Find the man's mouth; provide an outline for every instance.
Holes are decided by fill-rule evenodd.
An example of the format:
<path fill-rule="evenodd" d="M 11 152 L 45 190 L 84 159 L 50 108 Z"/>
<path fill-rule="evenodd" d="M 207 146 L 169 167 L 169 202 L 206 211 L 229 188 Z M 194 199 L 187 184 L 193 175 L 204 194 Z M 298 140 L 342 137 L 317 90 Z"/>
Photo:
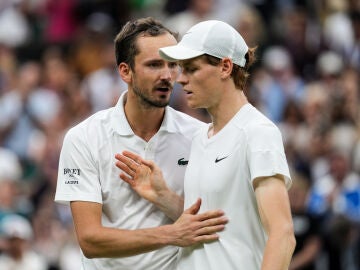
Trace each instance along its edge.
<path fill-rule="evenodd" d="M 155 87 L 156 90 L 162 92 L 168 92 L 172 90 L 172 88 L 171 84 L 170 84 L 164 83 L 166 84 L 162 84 Z"/>
<path fill-rule="evenodd" d="M 194 93 L 193 92 L 189 90 L 183 89 L 187 95 Z"/>
<path fill-rule="evenodd" d="M 156 90 L 159 91 L 163 92 L 167 92 L 171 90 L 171 88 L 167 87 L 156 87 Z"/>

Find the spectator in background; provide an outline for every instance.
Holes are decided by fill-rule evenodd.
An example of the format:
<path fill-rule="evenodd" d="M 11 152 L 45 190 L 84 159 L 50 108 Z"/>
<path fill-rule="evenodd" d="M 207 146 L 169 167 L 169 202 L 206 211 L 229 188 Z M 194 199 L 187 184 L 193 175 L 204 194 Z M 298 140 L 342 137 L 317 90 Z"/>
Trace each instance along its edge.
<path fill-rule="evenodd" d="M 0 43 L 0 98 L 7 92 L 11 90 L 15 87 L 16 82 L 17 62 L 17 56 L 15 52 L 12 48 L 6 46 Z"/>
<path fill-rule="evenodd" d="M 322 265 L 321 264 L 321 269 L 334 270 L 356 270 L 360 269 L 360 261 L 359 257 L 360 253 L 360 249 L 359 224 L 355 224 L 347 218 L 342 215 L 335 215 L 327 224 L 323 224 L 322 229 L 324 232 L 324 255 L 325 259 Z"/>
<path fill-rule="evenodd" d="M 283 116 L 285 107 L 288 102 L 291 101 L 298 103 L 302 100 L 304 92 L 304 83 L 301 77 L 298 76 L 294 68 L 291 56 L 285 47 L 278 46 L 274 46 L 266 49 L 263 56 L 263 63 L 269 75 L 269 80 L 264 84 L 262 89 L 260 89 L 261 101 L 260 107 L 270 119 L 277 123 L 283 120 Z"/>
<path fill-rule="evenodd" d="M 2 0 L 0 4 L 0 23 L 1 27 L 0 30 L 0 44 L 3 44 L 11 48 L 16 48 L 22 45 L 26 42 L 29 37 L 30 32 L 29 26 L 26 19 L 24 14 L 21 9 L 22 4 L 26 1 L 22 0 Z"/>
<path fill-rule="evenodd" d="M 352 47 L 348 49 L 349 50 L 345 53 L 346 55 L 347 62 L 349 62 L 351 66 L 358 70 L 360 73 L 360 10 L 351 10 L 350 8 L 350 17 L 352 25 L 354 40 Z"/>
<path fill-rule="evenodd" d="M 0 147 L 0 221 L 9 214 L 21 213 L 26 214 L 20 209 L 19 200 L 19 191 L 18 186 L 22 176 L 22 168 L 19 161 L 17 156 L 9 150 Z"/>
<path fill-rule="evenodd" d="M 102 56 L 102 66 L 86 76 L 83 80 L 81 86 L 82 90 L 82 94 L 86 96 L 89 99 L 92 110 L 92 114 L 100 110 L 106 109 L 115 105 L 122 92 L 123 92 L 127 89 L 127 85 L 121 78 L 118 74 L 116 68 L 116 64 L 114 60 L 114 54 L 115 52 L 113 43 L 112 42 L 103 45 Z"/>
<path fill-rule="evenodd" d="M 239 34 L 240 32 L 244 38 L 244 39 L 249 46 L 253 47 L 257 46 L 257 51 L 259 55 L 262 55 L 262 51 L 267 44 L 268 40 L 267 41 L 268 36 L 267 35 L 266 30 L 263 19 L 257 9 L 249 5 L 242 4 L 237 11 L 237 15 L 236 20 L 234 23 L 234 28 L 238 30 Z M 234 9 L 234 7 L 231 8 Z"/>
<path fill-rule="evenodd" d="M 57 115 L 60 109 L 61 102 L 58 95 L 46 88 L 40 87 L 40 82 L 42 74 L 41 66 L 35 62 L 30 62 L 22 65 L 17 74 L 17 84 L 16 88 L 3 95 L 0 99 L 0 139 L 5 147 L 9 148 L 17 154 L 24 163 L 28 162 L 31 158 L 29 155 L 29 150 L 32 144 L 40 142 L 42 137 L 42 133 L 47 124 L 51 122 Z"/>
<path fill-rule="evenodd" d="M 69 54 L 69 63 L 79 75 L 81 79 L 87 76 L 91 73 L 102 68 L 104 65 L 104 52 L 108 47 L 113 38 L 114 24 L 114 20 L 107 14 L 103 12 L 94 12 L 89 15 L 84 22 L 83 29 L 73 41 L 73 45 Z M 106 65 L 110 62 L 108 51 L 105 56 Z"/>
<path fill-rule="evenodd" d="M 164 24 L 171 29 L 178 32 L 181 38 L 189 28 L 193 25 L 201 21 L 209 19 L 214 19 L 214 8 L 215 0 L 189 0 L 187 9 L 181 12 L 174 14 L 164 21 Z"/>
<path fill-rule="evenodd" d="M 77 33 L 78 27 L 78 23 L 75 11 L 76 9 L 78 0 L 64 0 L 60 1 L 54 0 L 44 0 L 42 10 L 45 17 L 44 23 L 45 27 L 44 32 L 44 39 L 47 44 L 56 44 L 60 46 L 64 46 L 66 50 Z"/>
<path fill-rule="evenodd" d="M 322 217 L 326 220 L 331 219 L 333 215 L 338 214 L 343 215 L 350 220 L 360 223 L 360 175 L 351 169 L 349 158 L 349 155 L 335 150 L 329 155 L 329 173 L 323 177 L 314 180 L 314 182 L 310 192 L 309 201 L 309 205 L 308 205 L 310 213 Z"/>
<path fill-rule="evenodd" d="M 0 254 L 0 269 L 5 270 L 47 270 L 48 266 L 44 258 L 36 253 L 33 249 L 31 243 L 32 243 L 33 233 L 32 228 L 30 222 L 23 217 L 16 215 L 9 215 L 0 221 L 0 237 L 3 237 L 5 240 L 5 248 L 4 253 Z"/>
<path fill-rule="evenodd" d="M 304 148 L 308 143 L 307 138 L 300 138 L 304 133 L 304 129 L 306 130 L 304 122 L 304 114 L 301 105 L 289 100 L 284 110 L 284 120 L 278 124 L 279 128 L 281 132 L 284 143 L 285 151 L 288 162 L 291 169 L 289 169 L 302 174 L 309 179 L 311 179 L 310 165 L 308 160 L 308 156 L 303 154 L 308 152 Z M 304 143 L 304 145 L 299 146 L 299 142 Z"/>
<path fill-rule="evenodd" d="M 345 56 L 346 52 L 351 50 L 354 45 L 354 35 L 350 17 L 348 15 L 348 7 L 349 9 L 348 1 L 331 1 L 327 0 L 329 1 L 325 1 L 325 14 L 323 23 L 322 34 L 327 48 L 337 53 L 342 56 Z"/>
<path fill-rule="evenodd" d="M 340 150 L 350 156 L 355 146 L 358 135 L 358 126 L 359 109 L 358 105 L 359 101 L 358 78 L 355 71 L 346 67 L 343 59 L 339 54 L 332 51 L 324 51 L 318 56 L 317 65 L 318 80 L 313 83 L 322 89 L 328 100 L 328 104 L 322 112 L 323 116 L 323 120 L 319 121 L 323 125 L 327 125 L 329 129 L 330 142 L 332 146 Z"/>
<path fill-rule="evenodd" d="M 320 223 L 318 219 L 307 212 L 307 204 L 308 192 L 311 185 L 310 180 L 306 178 L 306 176 L 300 173 L 293 171 L 292 175 L 293 179 L 293 183 L 291 188 L 289 191 L 289 196 L 296 240 L 296 247 L 288 270 L 316 270 L 316 263 L 321 251 L 322 245 L 322 237 L 320 229 Z"/>
<path fill-rule="evenodd" d="M 291 58 L 293 62 L 295 72 L 301 76 L 305 80 L 310 80 L 314 79 L 315 69 L 314 63 L 315 63 L 317 54 L 321 48 L 321 43 L 319 39 L 321 35 L 321 30 L 318 26 L 319 21 L 312 17 L 310 10 L 305 8 L 305 1 L 293 1 L 298 3 L 291 7 L 283 9 L 280 6 L 272 19 L 274 23 L 274 34 L 271 41 L 273 44 L 277 44 L 286 48 L 287 52 L 291 54 Z"/>

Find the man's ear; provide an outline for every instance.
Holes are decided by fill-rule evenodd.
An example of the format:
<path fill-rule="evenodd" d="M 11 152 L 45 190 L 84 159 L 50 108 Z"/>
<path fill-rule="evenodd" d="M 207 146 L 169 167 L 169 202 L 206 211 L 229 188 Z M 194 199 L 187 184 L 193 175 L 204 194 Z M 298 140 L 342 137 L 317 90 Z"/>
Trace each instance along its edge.
<path fill-rule="evenodd" d="M 233 69 L 233 64 L 231 60 L 232 59 L 227 58 L 223 58 L 221 61 L 221 78 L 224 79 L 225 79 L 231 76 L 231 73 Z"/>
<path fill-rule="evenodd" d="M 130 83 L 132 78 L 132 71 L 129 65 L 123 62 L 119 64 L 118 69 L 119 74 L 123 81 L 127 83 Z"/>

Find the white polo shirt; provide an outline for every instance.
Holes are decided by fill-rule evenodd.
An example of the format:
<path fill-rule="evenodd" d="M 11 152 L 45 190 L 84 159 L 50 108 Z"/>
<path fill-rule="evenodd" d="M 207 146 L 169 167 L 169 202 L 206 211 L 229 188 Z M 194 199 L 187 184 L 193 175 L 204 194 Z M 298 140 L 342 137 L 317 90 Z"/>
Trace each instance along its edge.
<path fill-rule="evenodd" d="M 103 205 L 102 222 L 103 226 L 131 230 L 135 229 L 155 227 L 166 224 L 173 223 L 158 208 L 136 194 L 127 183 L 123 182 L 119 177 L 120 171 L 115 165 L 115 154 L 127 150 L 131 151 L 156 162 L 162 170 L 168 186 L 178 194 L 183 196 L 183 179 L 190 151 L 190 147 L 194 132 L 205 124 L 183 113 L 176 111 L 170 107 L 166 107 L 165 117 L 159 130 L 148 143 L 134 134 L 126 118 L 123 106 L 126 93 L 123 93 L 115 107 L 99 112 L 69 130 L 65 136 L 60 157 L 57 186 L 55 201 L 62 203 L 67 203 L 71 201 L 87 201 L 100 203 Z M 116 259 L 111 258 L 89 259 L 82 255 L 82 270 L 170 270 L 174 269 L 178 247 L 169 246 L 158 250 L 135 256 Z"/>
<path fill-rule="evenodd" d="M 200 270 L 260 270 L 267 236 L 260 221 L 254 190 L 252 184 L 255 178 L 264 176 L 283 175 L 287 186 L 290 187 L 290 177 L 280 132 L 275 125 L 250 104 L 246 104 L 239 111 L 221 131 L 211 138 L 207 137 L 208 127 L 203 128 L 195 137 L 192 145 L 190 158 L 184 181 L 185 203 L 185 208 L 189 206 L 195 199 L 200 197 L 202 201 L 200 212 L 204 212 L 213 209 L 222 209 L 230 220 L 223 231 L 219 233 L 219 240 L 208 244 L 201 244 L 187 248 L 183 248 L 180 253 L 178 269 L 183 270 L 195 269 Z"/>

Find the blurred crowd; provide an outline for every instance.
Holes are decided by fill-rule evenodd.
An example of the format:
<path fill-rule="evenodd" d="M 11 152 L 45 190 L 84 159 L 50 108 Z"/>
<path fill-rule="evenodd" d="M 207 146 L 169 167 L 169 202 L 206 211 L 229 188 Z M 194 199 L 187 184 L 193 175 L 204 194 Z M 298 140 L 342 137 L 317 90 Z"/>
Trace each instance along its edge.
<path fill-rule="evenodd" d="M 58 160 L 64 134 L 68 129 L 95 112 L 113 106 L 126 86 L 116 72 L 113 39 L 123 24 L 130 19 L 152 15 L 181 36 L 192 25 L 202 20 L 219 19 L 230 23 L 241 33 L 249 46 L 257 48 L 258 63 L 252 68 L 246 91 L 249 101 L 277 124 L 282 133 L 294 185 L 289 192 L 297 243 L 296 249 L 290 269 L 343 270 L 360 270 L 360 40 L 360 1 L 354 0 L 152 0 L 0 0 L 0 269 L 53 270 L 69 270 L 80 269 L 79 250 L 76 240 L 69 207 L 53 203 L 57 177 Z M 170 105 L 205 122 L 211 121 L 205 111 L 188 109 L 180 86 L 176 84 Z"/>

